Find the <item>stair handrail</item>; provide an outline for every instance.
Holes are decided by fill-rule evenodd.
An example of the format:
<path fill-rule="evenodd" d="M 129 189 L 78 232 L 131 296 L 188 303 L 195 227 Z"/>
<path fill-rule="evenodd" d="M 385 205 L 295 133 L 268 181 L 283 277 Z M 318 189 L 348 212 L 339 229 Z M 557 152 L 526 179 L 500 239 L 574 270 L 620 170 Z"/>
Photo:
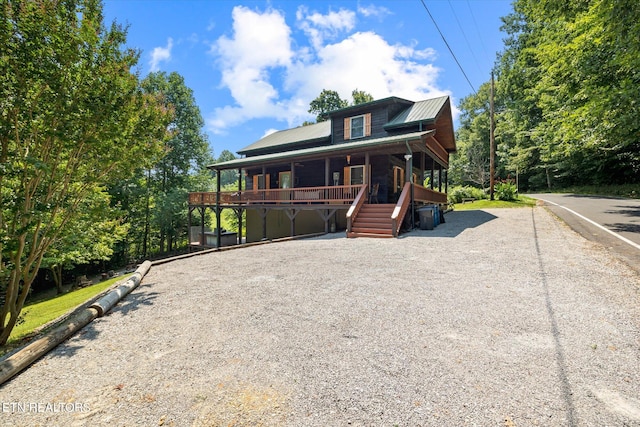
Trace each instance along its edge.
<path fill-rule="evenodd" d="M 392 224 L 392 232 L 394 237 L 398 236 L 404 217 L 410 205 L 411 199 L 411 182 L 406 182 L 396 205 L 391 216 Z"/>
<path fill-rule="evenodd" d="M 351 205 L 346 215 L 347 223 L 347 233 L 350 233 L 352 230 L 352 225 L 355 220 L 360 209 L 364 203 L 367 199 L 367 190 L 368 186 L 367 184 L 363 184 L 358 194 Z"/>

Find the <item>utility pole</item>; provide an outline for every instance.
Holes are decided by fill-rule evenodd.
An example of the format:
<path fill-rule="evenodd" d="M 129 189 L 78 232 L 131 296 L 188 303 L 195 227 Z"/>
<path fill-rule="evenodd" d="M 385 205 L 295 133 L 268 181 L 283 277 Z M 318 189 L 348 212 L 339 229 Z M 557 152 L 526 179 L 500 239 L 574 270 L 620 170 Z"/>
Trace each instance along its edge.
<path fill-rule="evenodd" d="M 494 200 L 495 171 L 495 139 L 494 132 L 495 134 L 494 113 L 494 74 L 492 70 L 491 75 L 491 82 L 490 105 L 490 200 Z"/>

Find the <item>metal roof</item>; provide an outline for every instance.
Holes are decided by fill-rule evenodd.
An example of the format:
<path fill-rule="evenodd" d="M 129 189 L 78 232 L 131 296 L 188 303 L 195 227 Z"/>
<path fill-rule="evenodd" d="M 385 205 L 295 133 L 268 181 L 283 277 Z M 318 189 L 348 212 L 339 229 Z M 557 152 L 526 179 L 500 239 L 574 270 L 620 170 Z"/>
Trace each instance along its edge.
<path fill-rule="evenodd" d="M 331 135 L 331 120 L 305 126 L 301 126 L 294 128 L 275 132 L 264 137 L 239 151 L 239 155 L 271 148 L 290 145 L 302 142 L 307 142 L 324 139 L 328 140 Z"/>
<path fill-rule="evenodd" d="M 273 163 L 284 160 L 302 158 L 319 157 L 323 154 L 337 154 L 343 152 L 351 152 L 360 151 L 367 148 L 387 146 L 420 139 L 427 135 L 435 133 L 435 129 L 426 131 L 412 133 L 346 143 L 308 148 L 254 156 L 217 163 L 209 166 L 210 169 L 222 170 L 240 168 L 259 165 L 267 163 Z"/>
<path fill-rule="evenodd" d="M 352 105 L 339 109 L 331 111 L 328 113 L 330 116 L 339 115 L 353 110 L 357 110 L 370 109 L 371 107 L 375 107 L 379 105 L 390 105 L 396 103 L 404 104 L 408 106 L 414 103 L 413 101 L 393 96 L 385 98 L 371 101 L 364 103 Z"/>
<path fill-rule="evenodd" d="M 420 101 L 415 103 L 410 107 L 402 111 L 384 126 L 386 128 L 391 128 L 400 126 L 404 126 L 411 123 L 426 122 L 430 122 L 434 121 L 441 110 L 449 99 L 448 95 L 441 97 Z"/>
<path fill-rule="evenodd" d="M 238 151 L 239 154 L 252 156 L 261 155 L 278 150 L 295 150 L 297 145 L 315 143 L 329 143 L 331 139 L 332 121 L 328 120 L 318 123 L 275 132 Z M 419 101 L 414 103 L 405 99 L 395 97 L 391 97 L 352 106 L 332 112 L 331 116 L 337 113 L 343 113 L 347 110 L 369 108 L 376 105 L 396 103 L 407 104 L 407 108 L 394 117 L 391 121 L 384 125 L 385 129 L 397 128 L 415 123 L 424 122 L 430 123 L 435 121 L 436 117 L 449 100 L 448 96 Z"/>

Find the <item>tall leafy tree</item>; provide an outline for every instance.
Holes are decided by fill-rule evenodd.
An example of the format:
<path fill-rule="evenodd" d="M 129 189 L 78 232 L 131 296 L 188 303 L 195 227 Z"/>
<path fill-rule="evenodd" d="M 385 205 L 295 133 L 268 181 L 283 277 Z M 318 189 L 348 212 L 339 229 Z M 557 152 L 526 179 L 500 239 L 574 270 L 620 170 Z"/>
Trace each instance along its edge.
<path fill-rule="evenodd" d="M 100 190 L 103 184 L 130 176 L 132 163 L 142 164 L 159 149 L 166 130 L 167 112 L 153 94 L 145 94 L 140 90 L 138 77 L 130 72 L 138 59 L 138 52 L 123 47 L 127 32 L 115 23 L 107 29 L 103 24 L 101 3 L 96 0 L 47 0 L 17 1 L 5 0 L 0 5 L 0 152 L 0 282 L 4 291 L 4 301 L 0 310 L 0 344 L 5 344 L 18 317 L 47 249 L 60 240 L 70 226 L 81 214 L 83 201 Z"/>
<path fill-rule="evenodd" d="M 503 19 L 507 36 L 505 50 L 500 58 L 499 75 L 505 95 L 506 103 L 502 130 L 511 135 L 510 146 L 511 156 L 520 167 L 525 169 L 533 186 L 554 184 L 636 182 L 640 181 L 640 119 L 637 113 L 637 88 L 640 83 L 640 23 L 640 4 L 634 1 L 594 0 L 559 2 L 548 0 L 516 0 L 514 4 L 514 12 Z"/>
<path fill-rule="evenodd" d="M 329 113 L 332 111 L 347 107 L 348 105 L 348 101 L 343 100 L 336 91 L 323 89 L 318 97 L 311 101 L 308 112 L 317 115 L 316 120 L 318 122 L 322 122 L 329 119 Z"/>
<path fill-rule="evenodd" d="M 372 101 L 374 100 L 373 96 L 367 92 L 356 89 L 352 90 L 352 103 L 350 104 L 347 100 L 343 100 L 336 91 L 323 89 L 318 97 L 311 101 L 309 110 L 307 111 L 310 113 L 317 114 L 316 121 L 319 122 L 325 121 L 329 119 L 329 113 L 332 111 L 347 107 L 351 105 L 356 105 Z M 313 124 L 311 123 L 305 122 L 305 124 Z"/>
<path fill-rule="evenodd" d="M 238 170 L 225 170 L 221 172 L 221 186 L 235 185 L 235 189 L 237 190 L 238 176 Z M 228 161 L 236 159 L 236 157 L 233 153 L 228 150 L 223 150 L 220 154 L 216 161 L 216 163 Z"/>
<path fill-rule="evenodd" d="M 124 223 L 119 214 L 110 204 L 109 194 L 99 189 L 95 193 L 87 195 L 86 199 L 79 204 L 79 215 L 60 233 L 60 238 L 51 244 L 47 250 L 42 262 L 42 267 L 48 268 L 52 274 L 58 293 L 63 291 L 63 271 L 84 264 L 97 261 L 109 261 L 114 253 L 114 247 L 116 243 L 123 239 L 129 229 L 129 225 Z"/>
<path fill-rule="evenodd" d="M 356 89 L 352 91 L 352 101 L 353 99 L 352 105 L 356 105 L 374 101 L 374 99 L 372 95 L 364 91 L 363 91 Z"/>
<path fill-rule="evenodd" d="M 490 83 L 483 83 L 477 92 L 462 99 L 459 106 L 461 111 L 460 124 L 456 134 L 457 152 L 452 156 L 449 177 L 454 185 L 471 184 L 485 188 L 490 181 L 490 159 Z M 504 167 L 507 162 L 503 159 L 499 159 L 496 166 L 496 176 L 505 175 Z M 502 109 L 502 101 L 494 95 L 496 109 Z M 496 144 L 500 146 L 502 139 L 497 133 Z"/>
<path fill-rule="evenodd" d="M 202 130 L 204 122 L 191 89 L 187 87 L 183 77 L 177 73 L 156 72 L 150 74 L 143 82 L 143 86 L 148 93 L 161 96 L 167 108 L 171 108 L 174 113 L 173 121 L 168 125 L 169 135 L 165 142 L 165 153 L 161 160 L 149 171 L 147 179 L 149 188 L 147 209 L 154 207 L 149 223 L 158 237 L 158 251 L 164 252 L 173 250 L 181 239 L 187 239 L 187 192 L 206 188 L 195 188 L 204 184 L 201 179 L 193 179 L 197 175 L 203 173 L 210 177 L 206 167 L 213 162 L 206 135 Z"/>

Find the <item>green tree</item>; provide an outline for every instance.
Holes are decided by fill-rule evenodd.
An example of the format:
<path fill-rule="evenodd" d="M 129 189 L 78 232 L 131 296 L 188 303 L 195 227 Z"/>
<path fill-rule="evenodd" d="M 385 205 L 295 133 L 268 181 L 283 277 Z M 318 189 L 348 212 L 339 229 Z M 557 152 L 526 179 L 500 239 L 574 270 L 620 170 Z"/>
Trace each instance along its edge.
<path fill-rule="evenodd" d="M 483 83 L 477 92 L 462 99 L 459 105 L 461 112 L 460 125 L 456 133 L 457 152 L 452 156 L 449 177 L 453 185 L 473 184 L 485 189 L 490 179 L 490 83 Z M 496 176 L 504 175 L 504 166 L 507 162 L 502 156 L 496 155 Z M 495 109 L 502 109 L 502 103 L 499 97 L 494 96 Z M 496 145 L 500 146 L 503 139 L 500 134 L 496 131 Z"/>
<path fill-rule="evenodd" d="M 506 99 L 501 131 L 510 134 L 509 151 L 514 165 L 527 174 L 531 186 L 561 184 L 559 185 L 638 182 L 640 178 L 640 119 L 637 113 L 637 88 L 640 81 L 640 3 L 633 1 L 598 0 L 561 2 L 530 0 L 516 0 L 514 4 L 514 12 L 502 20 L 507 34 L 505 50 L 501 56 L 498 71 Z"/>
<path fill-rule="evenodd" d="M 100 190 L 87 196 L 79 206 L 79 215 L 60 233 L 60 238 L 51 244 L 47 250 L 42 262 L 42 266 L 51 270 L 58 293 L 62 292 L 63 281 L 62 276 L 63 270 L 70 269 L 75 266 L 96 261 L 108 261 L 114 253 L 113 249 L 116 243 L 123 239 L 128 230 L 128 225 L 122 222 L 119 213 L 110 204 L 110 196 L 104 191 Z"/>
<path fill-rule="evenodd" d="M 348 106 L 348 102 L 340 98 L 339 94 L 336 91 L 323 89 L 318 97 L 311 101 L 308 112 L 317 115 L 316 120 L 318 122 L 322 122 L 329 119 L 329 113 L 332 111 L 347 107 Z"/>
<path fill-rule="evenodd" d="M 353 99 L 352 105 L 356 105 L 374 101 L 374 99 L 372 95 L 366 92 L 356 89 L 352 91 L 352 101 Z"/>
<path fill-rule="evenodd" d="M 148 93 L 160 95 L 164 101 L 166 107 L 174 111 L 173 121 L 168 125 L 169 135 L 165 142 L 165 155 L 148 173 L 147 211 L 151 211 L 149 232 L 145 236 L 145 243 L 150 237 L 149 233 L 158 233 L 158 251 L 163 252 L 170 251 L 176 248 L 180 241 L 186 242 L 187 230 L 187 196 L 189 190 L 197 190 L 193 184 L 197 182 L 202 185 L 203 176 L 211 176 L 205 167 L 213 163 L 206 134 L 202 131 L 204 123 L 191 89 L 187 87 L 182 76 L 174 72 L 167 74 L 163 72 L 150 73 L 143 82 L 143 86 Z M 201 176 L 199 180 L 194 180 L 194 176 L 206 171 L 206 175 Z M 143 256 L 147 256 L 147 251 L 143 250 Z"/>
<path fill-rule="evenodd" d="M 6 1 L 0 4 L 0 152 L 0 280 L 5 296 L 0 313 L 0 344 L 5 344 L 18 317 L 46 251 L 65 235 L 65 231 L 81 214 L 82 203 L 89 195 L 97 193 L 104 184 L 130 176 L 132 163 L 143 164 L 158 151 L 166 130 L 167 109 L 162 108 L 155 96 L 141 92 L 137 76 L 130 71 L 138 59 L 138 52 L 123 47 L 127 32 L 115 23 L 108 29 L 103 26 L 101 4 L 96 0 L 54 0 Z"/>
<path fill-rule="evenodd" d="M 336 110 L 348 107 L 350 105 L 356 105 L 372 101 L 374 100 L 373 96 L 366 92 L 356 89 L 352 90 L 352 102 L 351 104 L 346 100 L 341 99 L 337 91 L 323 89 L 319 96 L 310 103 L 309 113 L 317 114 L 316 122 L 321 122 L 329 119 L 329 113 Z M 308 125 L 314 123 L 305 121 L 302 126 Z"/>
<path fill-rule="evenodd" d="M 222 170 L 221 173 L 221 186 L 235 185 L 237 191 L 238 174 L 238 170 Z M 228 150 L 223 150 L 220 155 L 216 161 L 216 163 L 224 162 L 236 159 L 236 157 L 233 153 Z"/>

